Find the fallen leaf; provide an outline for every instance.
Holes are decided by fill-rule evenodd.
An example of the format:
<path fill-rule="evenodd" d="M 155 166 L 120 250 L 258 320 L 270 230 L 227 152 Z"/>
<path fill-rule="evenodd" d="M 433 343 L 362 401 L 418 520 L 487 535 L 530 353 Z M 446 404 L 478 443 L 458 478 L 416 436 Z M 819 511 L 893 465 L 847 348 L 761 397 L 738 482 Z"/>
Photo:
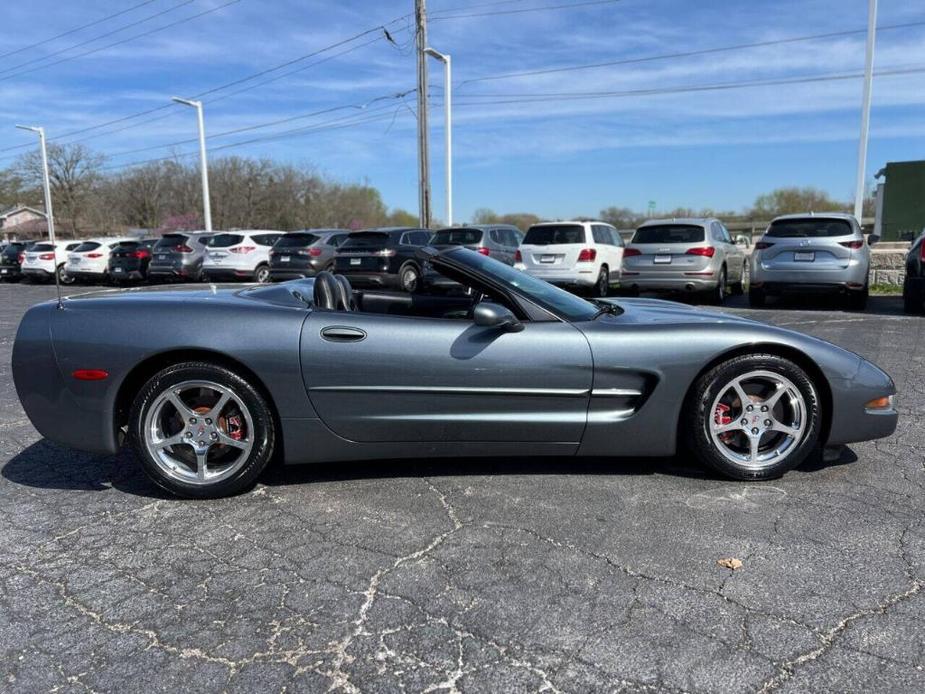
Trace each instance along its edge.
<path fill-rule="evenodd" d="M 725 558 L 717 560 L 717 564 L 720 566 L 734 571 L 740 569 L 743 565 L 742 561 L 736 558 Z"/>

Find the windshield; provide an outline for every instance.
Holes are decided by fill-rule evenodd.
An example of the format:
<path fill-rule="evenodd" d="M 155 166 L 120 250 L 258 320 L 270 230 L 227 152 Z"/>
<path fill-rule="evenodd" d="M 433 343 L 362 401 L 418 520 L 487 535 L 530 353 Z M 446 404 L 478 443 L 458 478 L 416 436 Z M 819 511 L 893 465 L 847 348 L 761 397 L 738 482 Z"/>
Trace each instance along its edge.
<path fill-rule="evenodd" d="M 274 245 L 275 248 L 289 248 L 310 246 L 318 241 L 320 237 L 314 234 L 306 233 L 289 233 L 278 238 Z"/>
<path fill-rule="evenodd" d="M 818 238 L 844 236 L 853 235 L 852 225 L 846 220 L 834 219 L 805 218 L 807 219 L 791 219 L 772 222 L 766 233 L 767 237 L 788 238 Z"/>
<path fill-rule="evenodd" d="M 100 248 L 101 244 L 97 242 L 84 242 L 75 248 L 73 252 L 80 253 L 91 251 Z"/>
<path fill-rule="evenodd" d="M 464 228 L 458 229 L 446 229 L 435 232 L 430 241 L 430 245 L 471 245 L 481 243 L 483 235 L 483 230 Z"/>
<path fill-rule="evenodd" d="M 499 284 L 506 287 L 570 321 L 592 320 L 600 312 L 596 306 L 566 291 L 534 277 L 492 258 L 464 248 L 456 248 L 446 254 L 455 261 L 490 276 Z"/>
<path fill-rule="evenodd" d="M 379 232 L 356 232 L 349 235 L 340 248 L 342 249 L 349 248 L 381 247 L 389 243 L 390 237 L 389 233 Z"/>
<path fill-rule="evenodd" d="M 172 248 L 184 244 L 187 240 L 187 236 L 180 234 L 166 234 L 155 244 L 155 248 L 161 249 L 168 248 Z"/>
<path fill-rule="evenodd" d="M 699 243 L 705 240 L 705 232 L 703 226 L 693 225 L 665 224 L 667 225 L 654 225 L 641 227 L 636 230 L 631 243 L 636 244 L 661 244 L 684 243 Z"/>
<path fill-rule="evenodd" d="M 37 244 L 29 250 L 39 252 L 47 251 L 51 251 L 55 250 L 55 246 L 50 243 L 41 243 Z"/>
<path fill-rule="evenodd" d="M 210 237 L 205 241 L 205 245 L 212 248 L 225 248 L 240 244 L 244 238 L 241 234 L 221 233 L 214 236 Z"/>
<path fill-rule="evenodd" d="M 530 227 L 523 241 L 523 245 L 585 244 L 585 228 L 580 225 L 545 225 Z"/>

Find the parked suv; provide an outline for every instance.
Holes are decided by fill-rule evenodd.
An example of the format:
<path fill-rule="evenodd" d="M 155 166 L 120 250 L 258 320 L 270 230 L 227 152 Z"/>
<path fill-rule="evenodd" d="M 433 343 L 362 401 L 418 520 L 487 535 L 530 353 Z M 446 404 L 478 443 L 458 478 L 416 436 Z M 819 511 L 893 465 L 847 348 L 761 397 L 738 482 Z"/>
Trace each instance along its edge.
<path fill-rule="evenodd" d="M 270 272 L 269 257 L 270 249 L 284 233 L 279 231 L 249 230 L 217 233 L 206 241 L 206 251 L 202 268 L 205 279 L 214 280 L 250 279 L 260 283 L 270 282 Z"/>
<path fill-rule="evenodd" d="M 906 313 L 919 314 L 925 312 L 925 231 L 912 243 L 911 248 L 906 258 L 905 271 L 905 278 L 903 288 L 904 309 Z"/>
<path fill-rule="evenodd" d="M 124 241 L 111 250 L 108 268 L 109 275 L 113 282 L 119 283 L 135 281 L 144 281 L 147 277 L 147 271 L 152 255 L 152 249 L 159 239 L 147 239 Z"/>
<path fill-rule="evenodd" d="M 513 265 L 523 234 L 515 225 L 467 225 L 442 229 L 433 233 L 428 245 L 441 249 L 457 246 L 465 247 L 509 265 Z M 423 269 L 423 283 L 425 287 L 443 290 L 462 290 L 462 285 L 438 273 L 426 264 Z"/>
<path fill-rule="evenodd" d="M 83 281 L 97 283 L 104 283 L 109 281 L 108 266 L 111 250 L 123 242 L 131 241 L 131 238 L 97 238 L 84 241 L 69 253 L 64 271 L 69 281 Z"/>
<path fill-rule="evenodd" d="M 637 229 L 624 252 L 623 287 L 632 290 L 668 292 L 697 292 L 705 296 L 713 303 L 723 303 L 729 286 L 739 294 L 747 286 L 749 269 L 747 255 L 732 239 L 727 229 L 719 220 L 710 218 L 686 218 L 679 219 L 647 221 Z"/>
<path fill-rule="evenodd" d="M 754 306 L 762 306 L 767 296 L 795 292 L 838 293 L 843 295 L 851 308 L 862 309 L 866 306 L 869 288 L 870 250 L 857 221 L 852 215 L 833 213 L 817 214 L 809 213 L 783 216 L 773 220 L 764 234 L 754 247 L 751 263 L 750 303 Z M 870 242 L 875 243 L 878 238 L 872 236 Z"/>
<path fill-rule="evenodd" d="M 33 245 L 23 253 L 23 259 L 21 265 L 21 272 L 25 280 L 46 281 L 54 279 L 56 272 L 60 282 L 67 284 L 73 281 L 66 273 L 65 266 L 68 257 L 67 253 L 74 250 L 84 242 L 77 240 L 70 241 L 40 242 Z"/>
<path fill-rule="evenodd" d="M 421 287 L 422 270 L 420 261 L 416 257 L 417 248 L 427 245 L 432 233 L 425 229 L 385 227 L 351 233 L 338 249 L 335 258 L 335 272 L 346 275 L 352 284 L 358 287 L 379 287 L 401 289 L 410 292 L 417 292 Z"/>
<path fill-rule="evenodd" d="M 0 280 L 5 281 L 18 281 L 21 277 L 21 255 L 34 243 L 28 242 L 14 241 L 6 245 L 0 253 Z"/>
<path fill-rule="evenodd" d="M 615 228 L 602 222 L 576 221 L 538 223 L 529 228 L 515 257 L 515 266 L 531 275 L 557 285 L 583 290 L 590 290 L 597 296 L 608 296 L 612 284 L 620 281 L 623 260 L 624 242 Z"/>
<path fill-rule="evenodd" d="M 305 277 L 312 277 L 320 270 L 333 269 L 334 256 L 337 249 L 350 232 L 334 229 L 312 229 L 284 234 L 274 244 L 269 254 L 270 277 L 274 282 Z"/>
<path fill-rule="evenodd" d="M 193 232 L 176 232 L 164 234 L 152 249 L 152 258 L 148 267 L 148 278 L 153 281 L 174 280 L 188 280 L 199 281 L 202 276 L 202 266 L 206 248 L 205 243 L 214 234 L 202 231 Z"/>

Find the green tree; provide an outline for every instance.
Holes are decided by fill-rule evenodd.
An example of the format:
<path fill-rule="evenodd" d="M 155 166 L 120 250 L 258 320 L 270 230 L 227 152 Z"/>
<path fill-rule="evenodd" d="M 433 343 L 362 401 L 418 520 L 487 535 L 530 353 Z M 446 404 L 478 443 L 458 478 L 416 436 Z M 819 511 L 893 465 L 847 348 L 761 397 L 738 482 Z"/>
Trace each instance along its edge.
<path fill-rule="evenodd" d="M 832 199 L 828 193 L 819 189 L 811 187 L 787 187 L 777 189 L 767 194 L 758 197 L 750 211 L 750 216 L 754 219 L 767 220 L 779 215 L 807 212 L 847 212 L 850 208 L 850 204 Z"/>

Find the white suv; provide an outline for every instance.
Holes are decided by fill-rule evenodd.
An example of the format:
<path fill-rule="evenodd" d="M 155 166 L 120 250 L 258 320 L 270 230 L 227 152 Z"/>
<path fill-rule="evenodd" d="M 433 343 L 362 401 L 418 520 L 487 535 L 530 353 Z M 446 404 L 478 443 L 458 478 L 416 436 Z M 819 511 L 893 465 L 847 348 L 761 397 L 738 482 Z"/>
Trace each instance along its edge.
<path fill-rule="evenodd" d="M 78 280 L 92 282 L 105 282 L 109 280 L 108 267 L 111 250 L 120 243 L 137 240 L 131 237 L 122 237 L 120 238 L 97 238 L 84 241 L 69 253 L 64 271 L 69 281 Z"/>
<path fill-rule="evenodd" d="M 21 265 L 21 271 L 25 280 L 30 281 L 48 281 L 53 279 L 56 272 L 62 284 L 71 282 L 65 272 L 65 263 L 67 259 L 67 253 L 74 250 L 83 242 L 79 240 L 69 240 L 67 241 L 58 241 L 53 244 L 49 241 L 37 243 L 23 253 L 23 259 Z"/>
<path fill-rule="evenodd" d="M 249 279 L 262 283 L 270 282 L 269 252 L 272 246 L 284 233 L 279 231 L 252 230 L 248 231 L 220 232 L 205 241 L 206 249 L 202 270 L 205 276 L 211 281 L 241 279 Z"/>
<path fill-rule="evenodd" d="M 619 282 L 621 277 L 624 247 L 622 238 L 613 226 L 601 222 L 585 221 L 542 222 L 529 228 L 515 257 L 515 267 L 531 275 L 556 285 L 592 291 L 596 296 L 607 296 L 612 285 Z"/>

